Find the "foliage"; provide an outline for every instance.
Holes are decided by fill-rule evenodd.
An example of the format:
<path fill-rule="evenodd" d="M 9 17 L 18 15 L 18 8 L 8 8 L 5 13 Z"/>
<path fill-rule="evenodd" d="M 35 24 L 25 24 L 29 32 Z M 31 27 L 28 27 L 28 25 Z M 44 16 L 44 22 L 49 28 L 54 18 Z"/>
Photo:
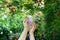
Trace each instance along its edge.
<path fill-rule="evenodd" d="M 10 2 L 9 4 L 7 0 L 0 0 L 0 33 L 1 37 L 0 35 L 0 40 L 6 40 L 4 39 L 9 40 L 17 40 L 19 36 L 20 36 L 22 32 L 24 27 L 23 26 L 23 21 L 28 15 L 32 15 L 33 18 L 36 24 L 36 26 L 37 28 L 35 32 L 35 36 L 36 40 L 43 40 L 41 39 L 46 40 L 59 40 L 60 34 L 59 30 L 60 32 L 60 22 L 59 24 L 60 20 L 60 7 L 59 3 L 60 5 L 60 0 L 52 0 L 48 1 L 50 0 L 46 0 L 43 2 L 41 2 L 42 0 L 37 1 L 39 0 L 10 0 Z"/>

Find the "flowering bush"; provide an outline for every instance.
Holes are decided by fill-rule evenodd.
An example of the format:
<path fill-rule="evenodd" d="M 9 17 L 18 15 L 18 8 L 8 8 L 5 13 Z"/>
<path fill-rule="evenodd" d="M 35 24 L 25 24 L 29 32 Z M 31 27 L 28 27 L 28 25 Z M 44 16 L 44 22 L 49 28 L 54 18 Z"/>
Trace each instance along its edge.
<path fill-rule="evenodd" d="M 0 35 L 0 40 L 17 40 L 18 38 L 21 34 L 23 30 L 23 21 L 28 15 L 32 15 L 33 18 L 36 24 L 37 30 L 36 28 L 35 35 L 35 39 L 38 40 L 43 40 L 41 39 L 46 40 L 59 40 L 60 38 L 59 39 L 60 35 L 60 31 L 59 33 L 60 29 L 60 22 L 59 24 L 60 20 L 60 4 L 59 6 L 60 2 L 59 0 L 49 0 L 51 1 L 47 0 L 9 0 L 11 1 L 7 0 L 0 0 L 0 33 L 1 37 Z"/>

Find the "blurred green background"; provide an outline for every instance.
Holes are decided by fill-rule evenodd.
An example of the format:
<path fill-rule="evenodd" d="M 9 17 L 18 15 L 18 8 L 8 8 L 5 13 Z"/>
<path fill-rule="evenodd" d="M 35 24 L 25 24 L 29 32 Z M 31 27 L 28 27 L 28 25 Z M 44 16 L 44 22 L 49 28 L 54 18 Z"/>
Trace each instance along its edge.
<path fill-rule="evenodd" d="M 35 39 L 38 40 L 60 40 L 60 0 L 0 0 L 0 40 L 18 40 L 18 38 L 21 34 L 23 30 L 24 26 L 23 28 L 23 21 L 28 15 L 32 15 L 33 18 L 36 24 L 37 30 L 36 28 L 35 35 Z"/>

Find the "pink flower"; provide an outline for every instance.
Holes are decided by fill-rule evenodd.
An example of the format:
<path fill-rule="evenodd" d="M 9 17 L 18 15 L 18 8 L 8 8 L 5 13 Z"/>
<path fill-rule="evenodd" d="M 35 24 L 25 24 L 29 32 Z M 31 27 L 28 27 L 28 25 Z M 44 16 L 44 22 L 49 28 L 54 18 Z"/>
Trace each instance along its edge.
<path fill-rule="evenodd" d="M 29 15 L 28 18 L 28 22 L 33 22 L 33 20 L 32 16 Z"/>

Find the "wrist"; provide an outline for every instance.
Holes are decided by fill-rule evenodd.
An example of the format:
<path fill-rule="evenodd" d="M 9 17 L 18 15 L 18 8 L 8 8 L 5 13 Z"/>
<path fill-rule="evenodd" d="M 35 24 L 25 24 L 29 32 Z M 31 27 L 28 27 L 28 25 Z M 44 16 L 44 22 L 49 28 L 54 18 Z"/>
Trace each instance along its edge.
<path fill-rule="evenodd" d="M 26 28 L 24 28 L 24 31 L 28 31 L 28 29 Z"/>
<path fill-rule="evenodd" d="M 34 34 L 34 32 L 29 32 L 29 34 Z"/>

